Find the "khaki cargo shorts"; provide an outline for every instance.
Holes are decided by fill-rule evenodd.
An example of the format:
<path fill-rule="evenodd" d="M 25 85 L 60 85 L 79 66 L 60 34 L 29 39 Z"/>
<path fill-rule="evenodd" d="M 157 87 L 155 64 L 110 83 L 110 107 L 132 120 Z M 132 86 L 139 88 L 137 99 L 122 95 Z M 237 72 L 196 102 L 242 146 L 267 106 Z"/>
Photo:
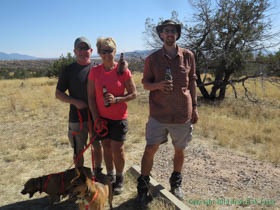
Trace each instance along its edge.
<path fill-rule="evenodd" d="M 74 147 L 74 138 L 76 142 L 76 147 L 77 151 L 81 151 L 86 147 L 89 134 L 88 123 L 89 122 L 83 122 L 83 127 L 81 131 L 80 130 L 80 123 L 78 122 L 69 122 L 68 127 L 68 135 L 69 141 L 73 149 Z M 96 145 L 100 144 L 100 140 L 99 142 L 96 138 L 93 143 L 93 145 Z M 79 132 L 79 133 L 73 136 L 72 133 L 73 132 Z"/>
<path fill-rule="evenodd" d="M 190 121 L 186 123 L 175 124 L 163 123 L 160 122 L 151 117 L 150 116 L 146 125 L 146 137 L 147 145 L 161 144 L 167 142 L 168 140 L 168 135 L 169 133 L 172 140 L 172 143 L 176 149 L 185 149 L 188 144 L 192 139 L 192 133 L 193 127 Z"/>

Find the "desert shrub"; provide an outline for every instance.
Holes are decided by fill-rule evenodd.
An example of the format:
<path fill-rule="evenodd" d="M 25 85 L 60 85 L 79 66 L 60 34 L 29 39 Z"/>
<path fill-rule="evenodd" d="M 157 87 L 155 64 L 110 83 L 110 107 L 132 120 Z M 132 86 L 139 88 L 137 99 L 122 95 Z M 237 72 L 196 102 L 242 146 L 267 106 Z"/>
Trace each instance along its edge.
<path fill-rule="evenodd" d="M 62 54 L 59 59 L 55 60 L 52 66 L 53 67 L 49 69 L 47 73 L 47 76 L 50 77 L 58 77 L 62 69 L 66 67 L 68 65 L 76 61 L 76 59 L 75 57 L 70 54 L 72 53 L 67 53 L 67 56 L 64 57 Z"/>

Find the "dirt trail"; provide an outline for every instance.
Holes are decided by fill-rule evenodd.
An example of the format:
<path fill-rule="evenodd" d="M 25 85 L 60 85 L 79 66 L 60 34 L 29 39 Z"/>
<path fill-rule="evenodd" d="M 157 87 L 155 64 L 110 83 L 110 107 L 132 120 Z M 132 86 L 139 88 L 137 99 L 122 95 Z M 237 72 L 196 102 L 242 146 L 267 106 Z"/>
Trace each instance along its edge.
<path fill-rule="evenodd" d="M 271 163 L 259 161 L 237 154 L 229 149 L 214 145 L 210 143 L 206 139 L 194 138 L 185 152 L 185 160 L 183 172 L 183 189 L 185 193 L 185 203 L 192 209 L 280 209 L 280 165 L 276 166 Z M 157 153 L 155 159 L 152 175 L 155 179 L 169 189 L 169 177 L 172 172 L 173 160 L 173 148 L 170 143 L 160 147 Z"/>

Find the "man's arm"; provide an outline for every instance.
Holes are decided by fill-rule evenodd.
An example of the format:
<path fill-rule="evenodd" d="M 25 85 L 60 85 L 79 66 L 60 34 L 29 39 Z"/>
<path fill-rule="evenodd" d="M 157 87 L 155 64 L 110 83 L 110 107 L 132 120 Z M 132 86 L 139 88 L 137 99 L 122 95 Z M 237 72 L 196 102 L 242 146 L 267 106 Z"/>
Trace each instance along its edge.
<path fill-rule="evenodd" d="M 168 93 L 170 89 L 172 89 L 173 86 L 172 81 L 165 81 L 165 80 L 158 82 L 153 82 L 154 78 L 154 76 L 151 70 L 150 65 L 150 58 L 145 59 L 144 70 L 142 82 L 144 89 L 151 91 L 160 90 L 164 92 L 164 93 Z"/>
<path fill-rule="evenodd" d="M 196 74 L 196 70 L 195 59 L 193 54 L 191 54 L 191 70 L 189 76 L 189 88 L 192 100 L 192 105 L 193 109 L 192 114 L 192 122 L 193 124 L 197 123 L 197 122 L 199 118 L 197 107 L 197 97 L 196 86 L 197 88 L 196 81 L 197 77 Z"/>
<path fill-rule="evenodd" d="M 72 104 L 78 109 L 83 109 L 88 107 L 88 105 L 84 102 L 81 100 L 76 99 L 68 95 L 64 92 L 63 92 L 58 89 L 56 89 L 55 95 L 57 99 L 58 99 L 63 102 L 67 103 Z"/>
<path fill-rule="evenodd" d="M 67 73 L 68 65 L 67 67 L 63 69 L 60 73 L 56 89 L 55 93 L 55 97 L 61 101 L 69 104 L 73 104 L 77 109 L 83 109 L 88 107 L 88 105 L 83 101 L 76 99 L 65 93 L 69 86 L 68 83 L 69 79 L 69 75 Z"/>

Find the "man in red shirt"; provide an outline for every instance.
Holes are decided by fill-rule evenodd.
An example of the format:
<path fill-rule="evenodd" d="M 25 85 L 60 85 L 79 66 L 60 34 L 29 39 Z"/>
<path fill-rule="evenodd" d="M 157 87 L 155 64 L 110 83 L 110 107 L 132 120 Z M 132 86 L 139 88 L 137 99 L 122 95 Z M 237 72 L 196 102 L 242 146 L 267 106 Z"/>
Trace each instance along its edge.
<path fill-rule="evenodd" d="M 153 158 L 160 145 L 168 140 L 167 135 L 170 134 L 175 151 L 174 156 L 174 165 L 173 172 L 170 178 L 171 192 L 182 201 L 184 196 L 181 187 L 182 179 L 181 172 L 184 160 L 184 150 L 192 137 L 192 125 L 198 121 L 196 86 L 195 60 L 192 52 L 186 49 L 178 47 L 176 40 L 180 39 L 181 31 L 181 25 L 172 20 L 166 20 L 159 24 L 156 28 L 158 34 L 163 43 L 163 47 L 146 58 L 145 62 L 144 71 L 142 82 L 145 89 L 150 91 L 149 100 L 150 110 L 150 114 L 146 129 L 146 138 L 147 144 L 142 158 L 141 169 L 141 175 L 138 179 L 138 187 L 137 185 L 138 194 L 137 201 L 141 204 L 145 204 L 148 200 L 148 191 L 149 177 L 153 164 Z"/>

